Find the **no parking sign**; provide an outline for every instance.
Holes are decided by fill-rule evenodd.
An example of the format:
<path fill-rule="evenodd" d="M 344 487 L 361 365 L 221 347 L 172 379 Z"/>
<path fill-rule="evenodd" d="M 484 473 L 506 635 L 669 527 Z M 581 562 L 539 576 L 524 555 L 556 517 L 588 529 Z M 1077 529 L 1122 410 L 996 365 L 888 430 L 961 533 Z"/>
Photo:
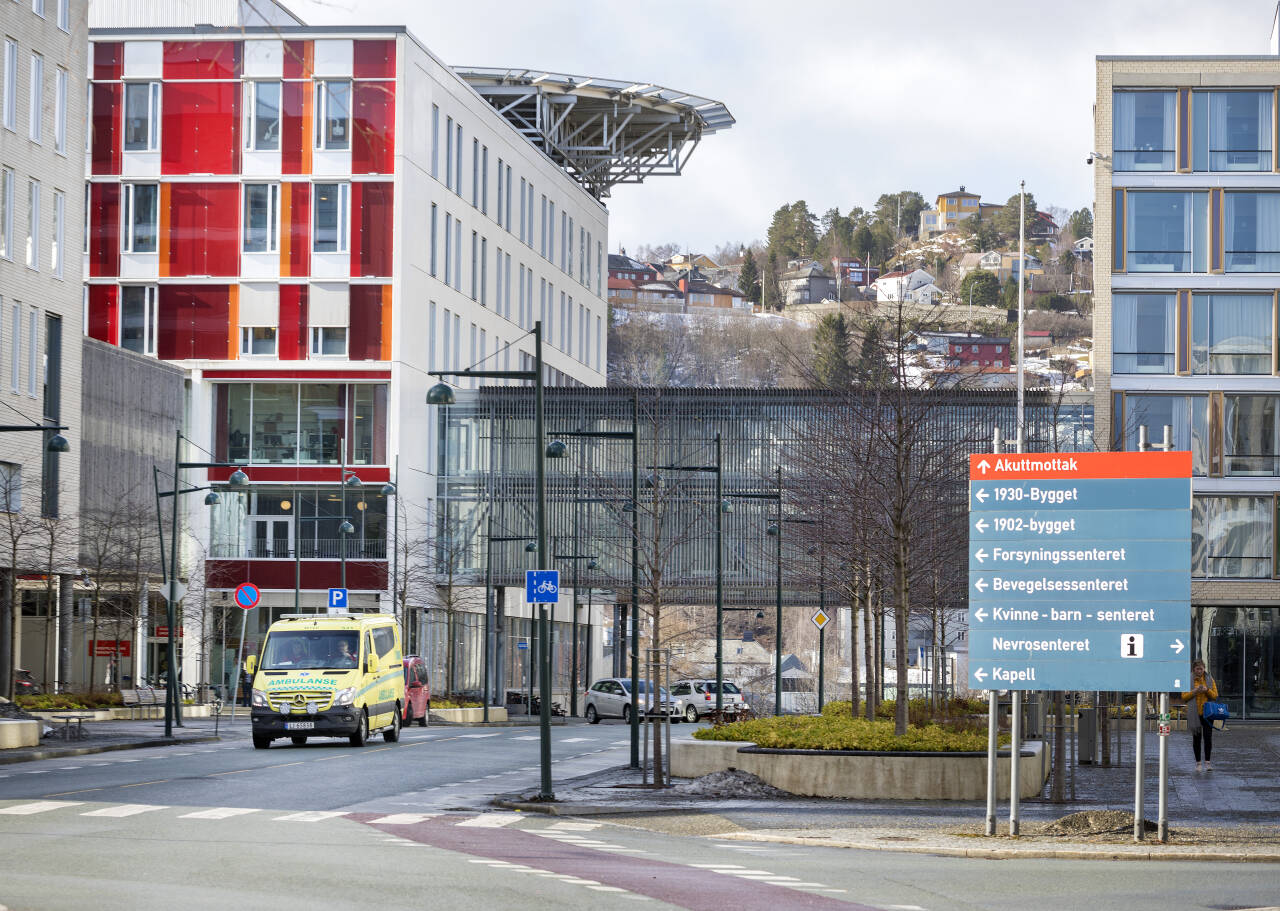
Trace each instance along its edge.
<path fill-rule="evenodd" d="M 243 583 L 235 589 L 234 596 L 234 600 L 239 607 L 247 611 L 257 606 L 260 600 L 260 591 L 258 587 L 252 583 Z"/>

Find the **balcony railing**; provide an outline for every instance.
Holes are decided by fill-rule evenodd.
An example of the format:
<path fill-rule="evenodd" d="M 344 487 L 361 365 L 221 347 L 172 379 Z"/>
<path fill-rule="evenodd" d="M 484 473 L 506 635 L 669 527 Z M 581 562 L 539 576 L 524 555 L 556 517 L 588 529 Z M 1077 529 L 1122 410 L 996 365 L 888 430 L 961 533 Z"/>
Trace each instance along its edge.
<path fill-rule="evenodd" d="M 247 542 L 230 542 L 216 543 L 211 547 L 210 558 L 217 559 L 312 559 L 335 560 L 342 559 L 343 539 L 315 539 L 297 542 L 297 554 L 287 541 L 262 540 Z M 387 542 L 380 540 L 347 540 L 345 558 L 349 560 L 387 560 Z"/>

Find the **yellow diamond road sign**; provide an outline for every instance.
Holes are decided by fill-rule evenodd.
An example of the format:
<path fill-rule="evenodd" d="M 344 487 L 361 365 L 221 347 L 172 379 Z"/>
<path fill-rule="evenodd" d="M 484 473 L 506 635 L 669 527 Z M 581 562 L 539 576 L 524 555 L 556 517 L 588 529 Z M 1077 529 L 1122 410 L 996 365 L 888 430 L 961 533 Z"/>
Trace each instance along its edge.
<path fill-rule="evenodd" d="M 820 609 L 811 618 L 813 623 L 821 630 L 829 623 L 831 618 L 822 610 Z"/>

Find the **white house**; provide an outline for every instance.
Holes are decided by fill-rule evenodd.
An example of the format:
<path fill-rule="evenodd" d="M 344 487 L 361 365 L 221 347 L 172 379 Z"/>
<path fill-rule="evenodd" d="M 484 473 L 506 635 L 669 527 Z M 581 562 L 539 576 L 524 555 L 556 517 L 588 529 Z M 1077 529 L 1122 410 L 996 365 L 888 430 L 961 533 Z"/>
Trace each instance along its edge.
<path fill-rule="evenodd" d="M 882 276 L 873 283 L 877 293 L 877 302 L 910 302 L 930 305 L 941 300 L 942 290 L 934 282 L 934 277 L 922 268 L 909 271 L 893 271 Z"/>

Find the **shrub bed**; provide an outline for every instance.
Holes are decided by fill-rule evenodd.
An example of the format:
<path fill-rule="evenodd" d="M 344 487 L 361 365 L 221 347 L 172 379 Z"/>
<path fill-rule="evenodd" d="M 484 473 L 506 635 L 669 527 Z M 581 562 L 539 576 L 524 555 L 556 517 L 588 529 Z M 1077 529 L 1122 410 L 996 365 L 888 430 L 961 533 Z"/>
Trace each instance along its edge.
<path fill-rule="evenodd" d="M 693 736 L 700 740 L 752 742 L 761 747 L 787 749 L 924 752 L 981 752 L 987 749 L 986 730 L 958 730 L 937 724 L 910 725 L 906 734 L 897 736 L 892 721 L 868 721 L 824 710 L 823 716 L 780 716 L 737 722 L 693 732 Z M 1001 735 L 1000 744 L 1008 744 L 1009 736 Z"/>
<path fill-rule="evenodd" d="M 482 702 L 457 697 L 443 697 L 439 698 L 433 698 L 430 702 L 430 706 L 432 710 L 447 709 L 482 708 Z"/>
<path fill-rule="evenodd" d="M 24 710 L 45 712 L 54 711 L 94 710 L 121 706 L 122 702 L 119 693 L 74 693 L 42 694 L 31 696 L 19 696 L 16 701 Z"/>

